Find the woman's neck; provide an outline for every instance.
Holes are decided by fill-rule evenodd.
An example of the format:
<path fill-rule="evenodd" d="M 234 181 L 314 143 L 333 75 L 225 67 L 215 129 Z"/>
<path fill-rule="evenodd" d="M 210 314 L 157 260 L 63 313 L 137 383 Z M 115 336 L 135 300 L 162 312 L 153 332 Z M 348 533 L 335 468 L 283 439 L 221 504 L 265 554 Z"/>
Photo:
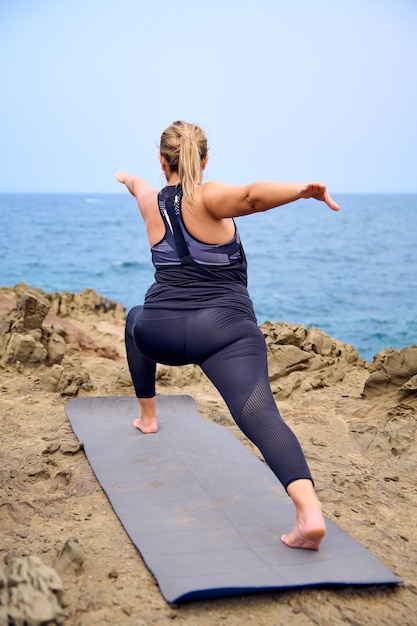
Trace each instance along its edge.
<path fill-rule="evenodd" d="M 171 173 L 167 178 L 167 185 L 169 186 L 173 186 L 178 184 L 181 182 L 179 177 L 178 173 Z"/>

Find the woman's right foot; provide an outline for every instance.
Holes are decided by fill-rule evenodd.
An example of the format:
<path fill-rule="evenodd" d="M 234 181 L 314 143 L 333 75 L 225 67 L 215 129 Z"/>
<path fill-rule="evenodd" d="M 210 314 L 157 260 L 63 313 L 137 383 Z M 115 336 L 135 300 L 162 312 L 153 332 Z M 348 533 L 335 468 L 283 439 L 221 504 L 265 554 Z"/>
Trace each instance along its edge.
<path fill-rule="evenodd" d="M 146 434 L 150 434 L 158 432 L 158 426 L 156 417 L 154 418 L 138 418 L 133 421 L 133 426 L 142 432 Z"/>
<path fill-rule="evenodd" d="M 139 410 L 141 417 L 134 420 L 133 422 L 133 426 L 142 432 L 146 434 L 150 434 L 158 432 L 158 428 L 156 412 L 155 396 L 150 398 L 138 398 Z"/>

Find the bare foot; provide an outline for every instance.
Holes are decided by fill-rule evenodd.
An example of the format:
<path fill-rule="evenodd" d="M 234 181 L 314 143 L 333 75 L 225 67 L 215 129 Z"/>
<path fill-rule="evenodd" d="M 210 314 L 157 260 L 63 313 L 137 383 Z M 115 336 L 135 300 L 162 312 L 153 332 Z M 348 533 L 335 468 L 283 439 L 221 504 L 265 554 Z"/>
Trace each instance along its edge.
<path fill-rule="evenodd" d="M 318 550 L 322 540 L 326 532 L 325 521 L 320 508 L 312 507 L 309 511 L 307 510 L 302 514 L 297 515 L 297 519 L 293 530 L 288 534 L 282 535 L 281 540 L 285 545 L 294 548 L 299 548 L 313 550 Z"/>
<path fill-rule="evenodd" d="M 150 398 L 138 398 L 140 413 L 141 417 L 134 420 L 133 422 L 133 426 L 138 429 L 142 432 L 146 434 L 154 433 L 158 432 L 158 427 L 156 413 L 155 396 Z"/>
<path fill-rule="evenodd" d="M 140 418 L 133 420 L 133 426 L 138 429 L 142 432 L 146 434 L 154 433 L 158 432 L 158 426 L 156 418 L 148 418 L 146 419 Z"/>
<path fill-rule="evenodd" d="M 300 548 L 312 550 L 318 550 L 326 531 L 325 522 L 321 505 L 315 493 L 312 482 L 308 479 L 298 479 L 288 485 L 287 490 L 296 507 L 296 522 L 294 527 L 290 533 L 282 535 L 281 541 L 288 546 L 294 548 Z"/>

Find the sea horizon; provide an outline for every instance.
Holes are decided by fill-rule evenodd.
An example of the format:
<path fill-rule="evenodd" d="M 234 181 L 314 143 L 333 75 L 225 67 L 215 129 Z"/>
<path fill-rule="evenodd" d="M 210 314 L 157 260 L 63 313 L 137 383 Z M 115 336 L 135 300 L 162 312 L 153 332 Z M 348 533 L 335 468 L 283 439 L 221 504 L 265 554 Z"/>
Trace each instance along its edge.
<path fill-rule="evenodd" d="M 375 354 L 389 347 L 397 349 L 417 344 L 417 279 L 413 270 L 417 265 L 417 193 L 376 193 L 350 192 L 333 195 L 343 208 L 336 214 L 314 200 L 304 200 L 260 214 L 236 219 L 249 262 L 249 289 L 260 325 L 265 321 L 295 323 L 318 328 L 335 339 L 353 345 L 362 358 L 370 362 Z M 128 308 L 142 302 L 147 289 L 154 279 L 146 235 L 134 198 L 123 192 L 6 192 L 0 193 L 0 245 L 3 253 L 0 271 L 0 286 L 12 287 L 21 282 L 48 292 L 78 292 L 90 287 L 104 297 Z"/>

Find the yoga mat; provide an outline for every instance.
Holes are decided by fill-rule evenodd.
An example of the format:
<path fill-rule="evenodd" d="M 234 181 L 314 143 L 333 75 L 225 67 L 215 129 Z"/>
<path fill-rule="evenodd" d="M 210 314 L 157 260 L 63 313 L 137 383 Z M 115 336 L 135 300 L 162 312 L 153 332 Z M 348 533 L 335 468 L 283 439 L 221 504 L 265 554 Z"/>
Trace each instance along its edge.
<path fill-rule="evenodd" d="M 396 584 L 402 582 L 364 547 L 327 519 L 327 532 L 319 552 L 287 548 L 279 539 L 282 534 L 290 531 L 294 523 L 294 508 L 290 499 L 268 467 L 245 447 L 229 430 L 202 418 L 191 396 L 157 396 L 159 433 L 145 435 L 130 425 L 138 415 L 138 405 L 135 397 L 76 397 L 66 403 L 65 412 L 78 439 L 83 442 L 86 455 L 124 528 L 157 581 L 162 594 L 168 603 L 213 597 L 310 586 Z"/>

